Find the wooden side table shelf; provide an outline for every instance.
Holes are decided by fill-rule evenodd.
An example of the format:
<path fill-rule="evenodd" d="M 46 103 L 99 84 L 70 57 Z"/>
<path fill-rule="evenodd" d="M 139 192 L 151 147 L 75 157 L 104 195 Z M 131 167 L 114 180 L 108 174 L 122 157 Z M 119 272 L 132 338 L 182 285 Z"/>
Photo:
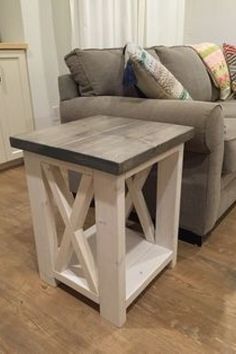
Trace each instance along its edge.
<path fill-rule="evenodd" d="M 59 280 L 99 304 L 101 316 L 118 326 L 122 326 L 126 320 L 126 309 L 158 273 L 170 263 L 173 267 L 176 263 L 183 150 L 183 143 L 193 136 L 193 128 L 118 117 L 96 116 L 60 126 L 11 138 L 11 145 L 24 150 L 24 154 L 33 221 L 40 277 L 49 284 L 56 286 Z M 158 165 L 156 226 L 154 226 L 144 199 L 142 188 L 154 163 Z M 65 176 L 67 171 L 77 171 L 82 176 L 75 200 L 69 190 Z M 143 230 L 143 235 L 125 227 L 127 219 L 133 207 L 135 208 Z M 96 224 L 86 230 L 82 229 L 93 196 L 95 200 L 95 210 Z M 60 213 L 65 226 L 64 233 L 60 241 L 57 232 L 55 214 L 55 205 Z"/>

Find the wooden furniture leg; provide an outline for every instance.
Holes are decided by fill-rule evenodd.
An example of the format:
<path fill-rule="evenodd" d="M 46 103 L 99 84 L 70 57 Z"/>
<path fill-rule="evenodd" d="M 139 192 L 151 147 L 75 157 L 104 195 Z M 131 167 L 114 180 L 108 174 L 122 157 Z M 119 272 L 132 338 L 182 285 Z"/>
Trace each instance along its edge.
<path fill-rule="evenodd" d="M 95 170 L 94 175 L 95 203 L 97 234 L 97 257 L 99 276 L 99 289 L 100 311 L 101 316 L 112 322 L 119 327 L 123 325 L 126 320 L 126 300 L 125 277 L 125 187 L 124 178 L 96 171 Z"/>
<path fill-rule="evenodd" d="M 163 247 L 173 250 L 173 259 L 170 266 L 174 267 L 176 263 L 177 255 L 178 234 L 179 220 L 180 204 L 181 188 L 182 172 L 183 150 L 183 145 L 181 145 L 175 153 L 164 159 L 159 162 L 157 167 L 158 169 L 157 190 L 156 229 L 156 243 Z"/>
<path fill-rule="evenodd" d="M 56 286 L 57 282 L 53 274 L 53 266 L 56 255 L 55 244 L 56 231 L 52 222 L 54 219 L 52 215 L 51 205 L 48 199 L 43 182 L 42 170 L 40 161 L 41 157 L 24 151 L 24 158 L 28 185 L 32 216 L 38 263 L 39 271 L 41 279 L 52 286 Z"/>

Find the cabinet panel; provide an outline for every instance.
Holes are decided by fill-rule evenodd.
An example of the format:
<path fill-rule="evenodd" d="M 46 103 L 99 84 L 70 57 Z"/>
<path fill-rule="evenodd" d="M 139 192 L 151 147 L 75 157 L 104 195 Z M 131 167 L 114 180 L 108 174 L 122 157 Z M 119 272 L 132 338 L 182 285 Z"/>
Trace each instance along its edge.
<path fill-rule="evenodd" d="M 1 104 L 2 102 L 1 127 L 4 143 L 6 156 L 8 161 L 22 156 L 22 151 L 11 148 L 9 141 L 10 135 L 15 135 L 32 130 L 32 113 L 28 79 L 25 56 L 24 52 L 13 52 L 0 52 L 0 73 L 1 79 L 0 88 Z"/>

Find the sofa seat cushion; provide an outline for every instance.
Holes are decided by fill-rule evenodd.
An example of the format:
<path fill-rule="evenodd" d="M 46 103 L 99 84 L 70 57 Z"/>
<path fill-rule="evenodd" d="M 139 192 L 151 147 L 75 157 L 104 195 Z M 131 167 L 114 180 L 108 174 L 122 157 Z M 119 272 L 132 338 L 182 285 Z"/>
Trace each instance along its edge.
<path fill-rule="evenodd" d="M 212 85 L 210 77 L 204 65 L 198 55 L 193 48 L 186 46 L 176 46 L 172 47 L 159 46 L 155 47 L 156 52 L 162 63 L 182 84 L 186 88 L 190 95 L 194 100 L 203 101 L 212 101 Z"/>

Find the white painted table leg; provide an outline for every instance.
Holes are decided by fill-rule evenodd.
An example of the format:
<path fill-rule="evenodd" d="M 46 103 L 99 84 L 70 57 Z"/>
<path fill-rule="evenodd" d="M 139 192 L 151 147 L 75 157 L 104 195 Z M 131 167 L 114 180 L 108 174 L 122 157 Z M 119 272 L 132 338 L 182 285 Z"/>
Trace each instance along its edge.
<path fill-rule="evenodd" d="M 157 198 L 156 227 L 156 243 L 159 245 L 173 250 L 173 259 L 170 266 L 175 267 L 177 256 L 178 235 L 179 221 L 180 203 L 183 157 L 183 145 L 181 145 L 177 152 L 162 160 L 158 164 Z"/>
<path fill-rule="evenodd" d="M 54 227 L 52 211 L 46 193 L 42 178 L 42 172 L 40 164 L 40 156 L 26 152 L 25 151 L 24 156 L 28 187 L 31 207 L 36 248 L 39 271 L 41 279 L 53 286 L 58 285 L 53 275 L 53 266 L 55 258 L 56 244 L 55 246 L 56 238 L 56 232 Z"/>
<path fill-rule="evenodd" d="M 94 172 L 95 201 L 97 233 L 97 257 L 99 277 L 99 288 L 100 310 L 101 316 L 112 322 L 117 326 L 122 326 L 126 319 L 126 311 L 125 266 L 125 187 L 123 178 L 99 172 Z"/>

